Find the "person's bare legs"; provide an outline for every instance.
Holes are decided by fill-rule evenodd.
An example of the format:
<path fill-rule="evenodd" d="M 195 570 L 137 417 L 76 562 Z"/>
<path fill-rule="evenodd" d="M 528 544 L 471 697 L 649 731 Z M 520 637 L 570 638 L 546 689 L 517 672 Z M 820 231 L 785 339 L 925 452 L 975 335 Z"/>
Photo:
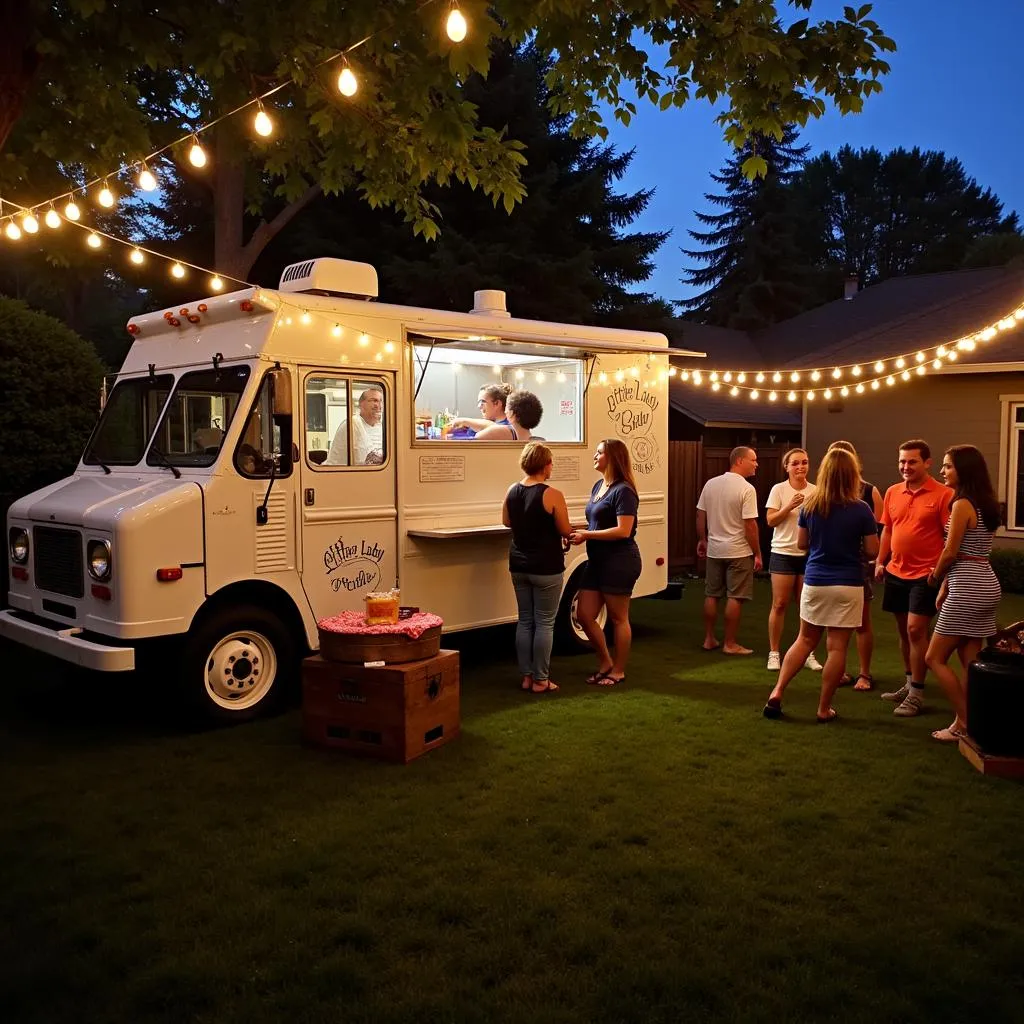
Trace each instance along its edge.
<path fill-rule="evenodd" d="M 873 626 L 871 614 L 871 601 L 865 599 L 861 627 L 857 630 L 856 643 L 859 665 L 859 674 L 868 679 L 858 679 L 853 688 L 861 691 L 872 689 L 869 681 L 871 677 L 871 661 L 873 656 L 874 640 Z"/>
<path fill-rule="evenodd" d="M 713 650 L 720 646 L 715 635 L 715 628 L 718 611 L 718 598 L 712 597 L 705 597 L 703 608 L 703 616 L 705 631 L 703 646 L 705 650 Z"/>
<path fill-rule="evenodd" d="M 927 667 L 925 659 L 929 641 L 928 632 L 930 617 L 913 613 L 907 615 L 907 634 L 909 646 L 909 665 L 912 681 L 923 686 L 927 671 Z"/>
<path fill-rule="evenodd" d="M 783 660 L 779 676 L 768 700 L 780 702 L 787 686 L 803 666 L 809 653 L 814 650 L 821 638 L 823 628 L 801 620 L 799 635 L 787 651 Z"/>
<path fill-rule="evenodd" d="M 577 617 L 587 636 L 593 645 L 598 661 L 598 674 L 609 671 L 612 666 L 612 659 L 609 652 L 604 631 L 597 621 L 597 617 L 604 602 L 603 596 L 597 591 L 584 589 L 579 591 L 577 606 Z"/>
<path fill-rule="evenodd" d="M 949 730 L 966 730 L 966 695 L 964 684 L 948 664 L 953 654 L 962 644 L 961 638 L 934 633 L 927 648 L 926 657 L 927 666 L 938 681 L 953 707 L 956 717 Z"/>
<path fill-rule="evenodd" d="M 606 673 L 606 678 L 598 681 L 598 685 L 612 685 L 625 677 L 627 664 L 631 646 L 631 627 L 629 619 L 629 607 L 631 595 L 625 594 L 601 594 L 613 625 L 614 655 L 612 666 Z"/>
<path fill-rule="evenodd" d="M 724 633 L 723 654 L 748 655 L 753 653 L 751 649 L 747 649 L 738 643 L 737 638 L 741 615 L 743 602 L 735 598 L 728 597 L 726 601 L 724 620 Z"/>
<path fill-rule="evenodd" d="M 847 628 L 828 627 L 826 642 L 827 657 L 822 674 L 822 682 L 817 715 L 819 721 L 834 717 L 831 702 L 844 671 L 850 637 L 853 629 Z"/>
<path fill-rule="evenodd" d="M 897 628 L 899 644 L 901 654 L 905 668 L 905 673 L 908 678 L 912 675 L 912 671 L 910 653 L 911 647 L 908 635 L 907 625 L 908 619 L 907 613 L 894 613 Z"/>
<path fill-rule="evenodd" d="M 784 626 L 786 610 L 797 589 L 798 576 L 771 572 L 772 602 L 768 620 L 769 646 L 769 653 L 779 652 Z"/>

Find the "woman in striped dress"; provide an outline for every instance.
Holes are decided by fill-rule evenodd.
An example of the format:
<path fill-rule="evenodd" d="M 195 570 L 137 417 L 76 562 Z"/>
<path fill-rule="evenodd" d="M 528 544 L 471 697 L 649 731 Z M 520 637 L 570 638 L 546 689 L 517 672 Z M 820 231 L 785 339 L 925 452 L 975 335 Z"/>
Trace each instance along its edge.
<path fill-rule="evenodd" d="M 945 451 L 941 470 L 944 482 L 955 491 L 947 526 L 945 547 L 929 579 L 929 583 L 941 586 L 936 603 L 939 615 L 926 655 L 926 662 L 953 705 L 957 716 L 949 727 L 932 733 L 933 738 L 947 742 L 958 741 L 966 732 L 966 675 L 968 666 L 977 656 L 984 641 L 996 632 L 995 614 L 1001 595 L 1000 585 L 989 561 L 994 533 L 1000 524 L 1000 510 L 984 458 L 976 446 L 956 445 Z M 959 679 L 948 664 L 954 650 L 958 653 L 964 672 L 964 680 Z"/>

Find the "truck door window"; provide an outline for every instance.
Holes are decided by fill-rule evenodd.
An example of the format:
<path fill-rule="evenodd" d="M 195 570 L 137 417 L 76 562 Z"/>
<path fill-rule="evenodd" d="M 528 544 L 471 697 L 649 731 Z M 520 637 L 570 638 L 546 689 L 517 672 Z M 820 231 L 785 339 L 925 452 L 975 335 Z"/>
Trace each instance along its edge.
<path fill-rule="evenodd" d="M 381 380 L 358 377 L 338 377 L 316 374 L 305 378 L 305 448 L 309 462 L 326 467 L 337 466 L 379 466 L 386 462 L 389 442 L 385 401 L 386 391 Z"/>
<path fill-rule="evenodd" d="M 141 459 L 153 430 L 173 386 L 174 378 L 170 373 L 122 380 L 115 385 L 106 403 L 83 456 L 83 462 L 88 465 L 136 465 Z"/>
<path fill-rule="evenodd" d="M 246 477 L 259 478 L 287 476 L 291 471 L 291 457 L 292 437 L 291 416 L 274 416 L 273 385 L 271 374 L 267 372 L 247 418 L 234 457 L 234 464 L 239 473 Z"/>
<path fill-rule="evenodd" d="M 250 366 L 232 365 L 189 372 L 181 376 L 167 405 L 153 439 L 146 463 L 152 465 L 171 464 L 177 466 L 209 466 L 216 460 L 226 433 L 234 416 L 250 376 Z"/>

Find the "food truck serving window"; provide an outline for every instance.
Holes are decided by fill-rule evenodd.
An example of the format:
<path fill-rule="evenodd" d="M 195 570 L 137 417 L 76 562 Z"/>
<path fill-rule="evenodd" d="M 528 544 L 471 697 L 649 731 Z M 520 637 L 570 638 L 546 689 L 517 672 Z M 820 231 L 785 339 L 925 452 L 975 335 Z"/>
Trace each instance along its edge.
<path fill-rule="evenodd" d="M 386 389 L 382 381 L 359 376 L 344 377 L 312 373 L 305 380 L 305 448 L 309 462 L 319 467 L 380 467 L 386 463 L 389 446 Z"/>
<path fill-rule="evenodd" d="M 232 365 L 185 373 L 180 377 L 155 434 L 146 459 L 148 465 L 209 466 L 215 461 L 250 376 L 250 368 L 245 365 Z"/>
<path fill-rule="evenodd" d="M 519 440 L 528 435 L 547 441 L 579 442 L 583 440 L 583 397 L 587 366 L 583 358 L 507 352 L 499 349 L 485 350 L 417 342 L 413 346 L 415 381 L 415 438 L 421 440 Z M 517 409 L 509 423 L 509 402 L 513 393 L 512 407 Z"/>
<path fill-rule="evenodd" d="M 83 462 L 88 465 L 136 465 L 141 459 L 153 430 L 173 386 L 174 378 L 170 373 L 122 380 L 114 386 L 83 456 Z"/>

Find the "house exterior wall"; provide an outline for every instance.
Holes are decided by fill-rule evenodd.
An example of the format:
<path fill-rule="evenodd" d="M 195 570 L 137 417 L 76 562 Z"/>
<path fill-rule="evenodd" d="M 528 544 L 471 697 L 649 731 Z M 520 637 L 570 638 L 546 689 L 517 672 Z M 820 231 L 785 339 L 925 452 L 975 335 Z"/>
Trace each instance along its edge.
<path fill-rule="evenodd" d="M 865 478 L 875 483 L 881 492 L 897 480 L 898 443 L 911 438 L 922 438 L 930 444 L 933 459 L 932 472 L 937 477 L 943 451 L 952 444 L 969 443 L 978 446 L 985 458 L 1001 501 L 1006 501 L 1008 476 L 1006 442 L 1006 407 L 999 401 L 1002 394 L 1024 395 L 1024 372 L 976 374 L 950 373 L 899 384 L 893 388 L 850 398 L 832 406 L 820 401 L 804 405 L 805 438 L 813 466 L 833 440 L 846 439 L 853 443 L 861 456 Z M 1024 531 L 1000 532 L 997 544 L 1024 548 Z"/>

